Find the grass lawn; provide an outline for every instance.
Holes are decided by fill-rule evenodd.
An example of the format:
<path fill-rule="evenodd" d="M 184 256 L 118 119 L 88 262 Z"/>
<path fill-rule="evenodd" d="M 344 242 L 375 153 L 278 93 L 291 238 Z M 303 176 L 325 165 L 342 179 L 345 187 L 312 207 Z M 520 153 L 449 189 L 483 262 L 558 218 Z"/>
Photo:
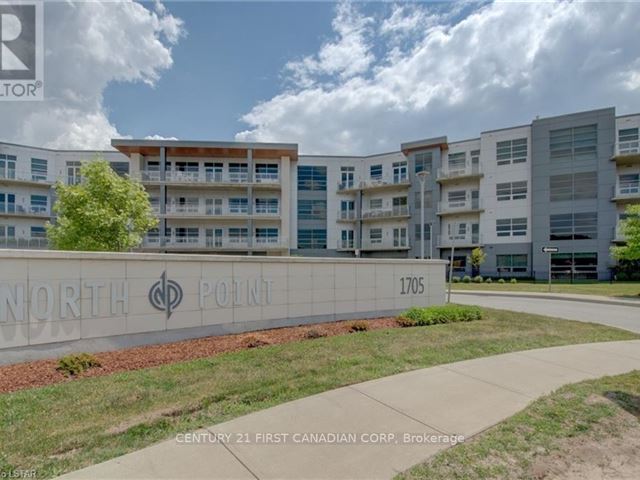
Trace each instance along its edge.
<path fill-rule="evenodd" d="M 524 410 L 468 442 L 442 452 L 428 462 L 418 465 L 398 476 L 397 480 L 438 479 L 499 479 L 570 478 L 640 478 L 640 464 L 636 456 L 640 445 L 640 371 L 627 374 L 587 381 L 563 387 L 549 396 L 539 399 Z"/>
<path fill-rule="evenodd" d="M 576 284 L 558 283 L 553 283 L 551 289 L 552 293 L 562 293 L 581 294 L 640 298 L 640 282 L 616 282 L 612 284 L 605 282 L 599 283 L 580 283 Z M 499 284 L 495 282 L 490 284 L 483 283 L 479 284 L 471 283 L 457 283 L 452 284 L 452 290 L 468 290 L 505 291 L 532 292 L 548 292 L 548 285 L 544 283 L 518 282 L 517 284 L 509 284 L 511 283 Z"/>
<path fill-rule="evenodd" d="M 598 325 L 504 311 L 484 309 L 484 319 L 472 322 L 364 332 L 246 350 L 208 358 L 100 377 L 80 379 L 76 381 L 0 395 L 0 471 L 36 469 L 39 477 L 49 477 L 103 461 L 162 440 L 175 434 L 222 422 L 232 418 L 288 401 L 342 386 L 409 370 L 478 357 L 547 346 L 640 338 L 632 333 Z"/>

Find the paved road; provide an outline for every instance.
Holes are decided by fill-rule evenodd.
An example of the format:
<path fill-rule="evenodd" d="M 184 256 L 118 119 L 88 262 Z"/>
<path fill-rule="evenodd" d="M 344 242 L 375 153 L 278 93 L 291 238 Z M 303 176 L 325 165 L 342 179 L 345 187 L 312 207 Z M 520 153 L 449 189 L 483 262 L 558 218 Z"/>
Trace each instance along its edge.
<path fill-rule="evenodd" d="M 478 295 L 452 293 L 452 302 L 463 304 L 470 304 L 493 308 L 551 316 L 574 320 L 598 323 L 640 333 L 640 308 L 636 307 L 606 304 L 590 303 L 566 300 L 510 297 L 486 294 Z"/>

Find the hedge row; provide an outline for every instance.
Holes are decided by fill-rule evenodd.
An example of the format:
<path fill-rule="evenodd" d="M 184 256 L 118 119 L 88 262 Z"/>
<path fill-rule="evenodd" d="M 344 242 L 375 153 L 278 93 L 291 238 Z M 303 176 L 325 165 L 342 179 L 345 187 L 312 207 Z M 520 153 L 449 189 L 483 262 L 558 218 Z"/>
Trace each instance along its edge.
<path fill-rule="evenodd" d="M 455 305 L 450 304 L 442 306 L 420 307 L 412 307 L 401 313 L 398 320 L 401 326 L 409 327 L 410 326 L 424 326 L 429 325 L 478 320 L 482 318 L 482 312 L 480 308 L 475 306 Z"/>

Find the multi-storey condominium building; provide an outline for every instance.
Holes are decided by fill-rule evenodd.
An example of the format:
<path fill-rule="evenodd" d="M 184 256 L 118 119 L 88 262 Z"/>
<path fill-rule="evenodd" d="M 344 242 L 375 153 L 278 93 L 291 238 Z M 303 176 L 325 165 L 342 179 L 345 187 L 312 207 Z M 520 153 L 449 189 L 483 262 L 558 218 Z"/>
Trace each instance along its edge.
<path fill-rule="evenodd" d="M 45 248 L 44 225 L 47 220 L 55 221 L 51 213 L 54 180 L 78 182 L 80 161 L 102 156 L 111 162 L 115 170 L 143 182 L 161 223 L 140 248 L 145 251 L 334 256 L 419 257 L 424 243 L 425 257 L 451 259 L 452 246 L 455 271 L 470 274 L 469 256 L 472 249 L 481 245 L 488 256 L 480 271 L 485 275 L 547 277 L 548 258 L 541 248 L 551 244 L 560 250 L 550 258 L 553 276 L 608 279 L 613 262 L 609 253 L 611 245 L 624 242 L 618 226 L 628 203 L 640 202 L 640 114 L 617 116 L 613 107 L 591 111 L 533 120 L 531 124 L 482 132 L 479 138 L 452 142 L 445 136 L 404 143 L 397 152 L 366 156 L 298 155 L 297 144 L 136 140 L 112 140 L 115 151 L 101 152 L 51 150 L 0 143 L 0 245 L 21 248 Z M 423 213 L 421 186 L 425 188 Z"/>

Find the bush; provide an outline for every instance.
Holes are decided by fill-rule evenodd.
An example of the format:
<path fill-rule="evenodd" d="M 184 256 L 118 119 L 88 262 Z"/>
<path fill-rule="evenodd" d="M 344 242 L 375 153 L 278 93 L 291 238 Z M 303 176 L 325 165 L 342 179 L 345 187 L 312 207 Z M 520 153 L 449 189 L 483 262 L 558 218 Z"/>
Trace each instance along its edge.
<path fill-rule="evenodd" d="M 369 327 L 368 323 L 365 321 L 359 320 L 361 321 L 356 321 L 351 324 L 349 328 L 350 332 L 361 332 L 366 331 L 370 328 Z"/>
<path fill-rule="evenodd" d="M 517 279 L 515 278 L 511 278 L 510 283 L 513 284 L 517 284 Z"/>
<path fill-rule="evenodd" d="M 474 283 L 482 283 L 483 281 L 483 277 L 480 275 L 478 275 L 474 277 L 473 280 Z"/>
<path fill-rule="evenodd" d="M 501 277 L 498 281 L 499 284 L 504 284 L 506 283 L 504 279 L 502 278 Z"/>
<path fill-rule="evenodd" d="M 327 336 L 327 334 L 318 330 L 314 329 L 310 329 L 305 333 L 305 337 L 308 339 L 313 339 L 325 337 Z"/>
<path fill-rule="evenodd" d="M 456 276 L 452 277 L 452 283 L 460 283 L 460 277 L 454 277 Z"/>
<path fill-rule="evenodd" d="M 424 326 L 429 325 L 478 320 L 482 318 L 482 312 L 479 307 L 471 306 L 448 304 L 443 306 L 419 307 L 412 307 L 401 313 L 398 319 L 398 323 L 403 327 L 414 326 Z"/>
<path fill-rule="evenodd" d="M 491 279 L 490 277 L 486 279 L 485 282 L 485 283 L 489 284 L 493 283 L 492 277 Z"/>
<path fill-rule="evenodd" d="M 467 275 L 465 275 L 462 280 L 465 283 L 470 283 L 471 281 L 471 277 Z"/>
<path fill-rule="evenodd" d="M 102 366 L 101 365 L 96 357 L 88 353 L 81 353 L 77 354 L 73 354 L 67 355 L 59 359 L 57 370 L 68 376 L 75 376 L 85 371 L 90 368 Z"/>

